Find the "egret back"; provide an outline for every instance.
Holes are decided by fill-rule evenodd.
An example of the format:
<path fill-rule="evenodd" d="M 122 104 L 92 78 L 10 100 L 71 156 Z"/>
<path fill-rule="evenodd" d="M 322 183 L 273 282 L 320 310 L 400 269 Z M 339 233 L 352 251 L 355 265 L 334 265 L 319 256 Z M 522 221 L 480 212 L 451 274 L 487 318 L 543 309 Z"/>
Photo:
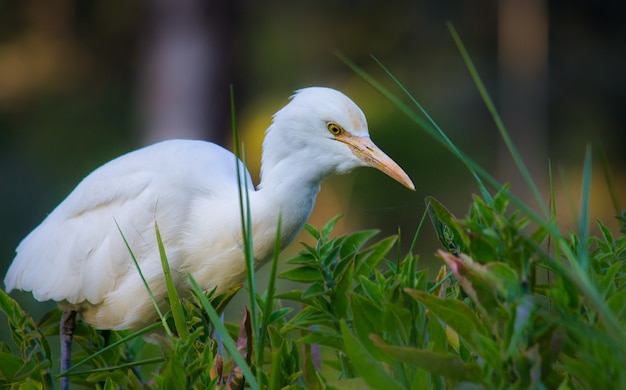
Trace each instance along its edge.
<path fill-rule="evenodd" d="M 219 200 L 226 197 L 230 203 L 237 193 L 237 185 L 234 155 L 217 145 L 202 141 L 173 140 L 163 142 L 126 154 L 107 163 L 89 174 L 48 217 L 19 244 L 13 261 L 4 280 L 8 292 L 15 288 L 32 292 L 39 301 L 54 300 L 79 311 L 84 311 L 102 303 L 110 293 L 125 285 L 135 285 L 124 281 L 140 277 L 124 240 L 126 239 L 147 280 L 163 277 L 154 228 L 155 220 L 159 224 L 172 268 L 176 269 L 185 257 L 184 242 L 196 227 L 191 224 L 194 203 L 199 199 Z M 244 180 L 253 188 L 249 175 L 246 170 Z M 136 286 L 146 291 L 139 279 Z M 93 324 L 98 327 L 122 327 L 116 326 Z M 157 283 L 154 288 L 161 289 L 161 283 Z M 148 311 L 153 307 L 148 301 Z"/>

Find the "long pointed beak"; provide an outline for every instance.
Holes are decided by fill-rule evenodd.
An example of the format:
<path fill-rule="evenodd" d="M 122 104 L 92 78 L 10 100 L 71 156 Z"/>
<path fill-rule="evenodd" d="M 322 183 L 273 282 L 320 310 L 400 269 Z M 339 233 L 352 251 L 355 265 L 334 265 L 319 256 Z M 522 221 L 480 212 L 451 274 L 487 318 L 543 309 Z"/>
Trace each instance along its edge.
<path fill-rule="evenodd" d="M 344 132 L 343 134 L 336 136 L 336 139 L 344 143 L 350 147 L 354 155 L 364 162 L 368 165 L 381 171 L 411 190 L 415 190 L 414 185 L 409 177 L 400 166 L 396 163 L 373 143 L 369 137 L 358 137 Z"/>

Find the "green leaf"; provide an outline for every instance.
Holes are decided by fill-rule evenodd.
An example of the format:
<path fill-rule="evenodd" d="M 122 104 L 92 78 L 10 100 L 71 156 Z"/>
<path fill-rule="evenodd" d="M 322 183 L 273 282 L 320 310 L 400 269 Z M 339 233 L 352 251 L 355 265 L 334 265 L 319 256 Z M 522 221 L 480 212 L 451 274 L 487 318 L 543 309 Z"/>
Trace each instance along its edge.
<path fill-rule="evenodd" d="M 273 311 L 271 314 L 269 318 L 268 324 L 272 324 L 279 320 L 283 318 L 293 311 L 293 309 L 289 307 L 285 307 L 287 308 L 283 308 Z"/>
<path fill-rule="evenodd" d="M 461 381 L 467 381 L 477 383 L 481 383 L 482 372 L 479 366 L 475 363 L 465 363 L 456 356 L 451 354 L 430 351 L 411 347 L 393 346 L 387 344 L 379 337 L 375 335 L 371 335 L 370 337 L 376 346 L 392 358 L 428 371 L 436 375 L 439 375 Z"/>
<path fill-rule="evenodd" d="M 107 377 L 105 381 L 105 386 L 104 384 L 103 390 L 115 390 L 116 388 L 113 383 L 113 382 L 110 377 Z"/>
<path fill-rule="evenodd" d="M 502 365 L 504 362 L 500 354 L 500 346 L 493 338 L 479 334 L 475 334 L 473 338 L 476 346 L 476 352 L 485 360 L 485 364 L 493 370 L 500 370 Z"/>
<path fill-rule="evenodd" d="M 475 348 L 474 335 L 477 333 L 485 336 L 489 334 L 475 313 L 464 303 L 455 299 L 437 297 L 418 290 L 406 289 L 404 291 L 409 295 L 426 306 L 430 310 L 441 320 L 456 331 L 467 343 Z"/>
<path fill-rule="evenodd" d="M 514 356 L 517 351 L 524 348 L 524 336 L 529 333 L 528 329 L 532 324 L 534 317 L 533 313 L 535 309 L 534 303 L 530 295 L 527 295 L 520 299 L 515 309 L 515 318 L 513 324 L 513 331 L 510 337 L 508 346 L 505 353 L 505 357 L 508 358 Z"/>
<path fill-rule="evenodd" d="M 355 369 L 358 373 L 370 387 L 377 389 L 398 390 L 404 389 L 383 367 L 375 358 L 370 355 L 363 345 L 352 333 L 343 320 L 340 324 L 341 332 L 345 345 L 347 354 Z"/>
<path fill-rule="evenodd" d="M 623 326 L 626 326 L 626 289 L 624 289 L 607 299 L 606 303 L 610 310 L 612 310 L 616 318 L 621 322 Z"/>
<path fill-rule="evenodd" d="M 7 365 L 5 376 L 9 374 L 24 378 L 29 377 L 33 384 L 43 382 L 47 388 L 53 387 L 53 379 L 50 373 L 50 350 L 48 342 L 41 330 L 35 323 L 30 315 L 23 311 L 19 304 L 0 288 L 0 310 L 5 313 L 8 319 L 11 336 L 13 340 L 19 349 L 21 359 L 15 360 L 8 356 L 4 356 L 3 360 Z M 13 371 L 17 363 L 21 366 L 15 371 Z M 4 363 L 0 362 L 3 367 L 2 371 L 4 371 Z M 1 342 L 0 345 L 7 346 Z M 9 352 L 8 349 L 2 353 Z"/>
<path fill-rule="evenodd" d="M 305 224 L 304 226 L 304 230 L 306 230 L 309 235 L 313 237 L 316 241 L 320 239 L 320 236 L 318 231 L 312 226 L 308 224 Z"/>
<path fill-rule="evenodd" d="M 333 390 L 362 390 L 367 388 L 367 383 L 361 378 L 351 378 L 347 379 L 343 379 L 331 381 L 327 381 L 327 388 Z"/>
<path fill-rule="evenodd" d="M 355 271 L 355 276 L 363 275 L 368 276 L 378 265 L 384 258 L 395 244 L 397 240 L 397 236 L 391 236 L 386 238 L 385 238 L 374 244 L 361 253 L 357 255 L 357 267 Z"/>
<path fill-rule="evenodd" d="M 600 293 L 605 297 L 611 294 L 612 290 L 614 290 L 616 285 L 616 276 L 623 266 L 622 262 L 615 262 L 609 267 L 603 275 L 598 275 L 598 280 L 600 289 Z"/>
<path fill-rule="evenodd" d="M 314 267 L 319 267 L 319 262 L 313 255 L 309 253 L 304 252 L 296 256 L 289 259 L 284 263 L 288 264 L 303 265 Z"/>
<path fill-rule="evenodd" d="M 487 272 L 488 278 L 496 287 L 500 295 L 503 296 L 510 301 L 521 294 L 521 285 L 520 278 L 515 270 L 514 270 L 507 264 L 500 262 L 493 262 L 485 265 Z"/>
<path fill-rule="evenodd" d="M 494 195 L 493 202 L 493 208 L 496 213 L 500 214 L 504 214 L 508 207 L 509 202 L 508 195 L 510 185 L 506 184 Z"/>
<path fill-rule="evenodd" d="M 352 317 L 354 330 L 358 338 L 362 343 L 365 348 L 369 351 L 376 360 L 391 363 L 387 356 L 379 351 L 370 340 L 369 335 L 374 333 L 378 333 L 379 329 L 384 329 L 383 325 L 384 319 L 381 307 L 377 307 L 373 305 L 372 301 L 358 294 L 351 294 L 350 298 L 352 305 Z"/>
<path fill-rule="evenodd" d="M 341 245 L 340 256 L 342 259 L 348 257 L 348 256 L 358 252 L 367 240 L 376 235 L 380 230 L 364 230 L 343 236 L 337 241 L 337 245 Z"/>
<path fill-rule="evenodd" d="M 299 329 L 307 329 L 310 325 L 322 326 L 326 326 L 333 327 L 333 319 L 330 313 L 324 311 L 320 311 L 320 309 L 312 306 L 306 306 L 295 315 L 289 322 L 286 326 L 286 329 L 294 328 Z"/>
<path fill-rule="evenodd" d="M 238 365 L 251 388 L 256 389 L 260 388 L 252 371 L 243 356 L 239 352 L 235 343 L 221 321 L 217 313 L 210 303 L 197 283 L 190 274 L 187 274 L 192 290 L 200 300 L 203 307 L 210 319 L 213 325 L 221 335 L 224 345 L 233 358 L 236 364 Z"/>
<path fill-rule="evenodd" d="M 317 310 L 325 312 L 329 312 L 330 308 L 328 303 L 324 298 L 318 297 L 303 298 L 303 291 L 299 290 L 293 290 L 278 294 L 274 297 L 277 299 L 282 299 L 300 303 L 304 305 L 311 306 Z"/>
<path fill-rule="evenodd" d="M 344 318 L 347 316 L 348 306 L 348 293 L 351 288 L 354 281 L 354 261 L 349 261 L 346 269 L 341 274 L 336 282 L 335 286 L 330 294 L 330 302 L 335 314 L 339 318 Z"/>
<path fill-rule="evenodd" d="M 163 242 L 157 222 L 155 220 L 155 232 L 163 271 L 166 284 L 169 301 L 177 332 L 180 337 L 185 339 L 188 335 L 185 318 L 181 303 L 173 280 Z"/>
<path fill-rule="evenodd" d="M 6 381 L 11 382 L 15 381 L 16 374 L 25 364 L 24 360 L 19 357 L 12 354 L 4 352 L 0 352 L 0 371 L 1 379 Z"/>
<path fill-rule="evenodd" d="M 301 266 L 299 267 L 293 268 L 283 272 L 279 276 L 280 278 L 303 283 L 323 282 L 323 277 L 319 269 L 314 267 L 306 266 Z"/>
<path fill-rule="evenodd" d="M 329 236 L 338 220 L 343 216 L 339 215 L 335 215 L 320 231 L 320 237 L 323 242 L 329 241 L 328 240 Z"/>
<path fill-rule="evenodd" d="M 361 288 L 363 289 L 363 293 L 371 300 L 372 304 L 376 305 L 376 306 L 380 307 L 385 300 L 384 294 L 380 291 L 380 287 L 378 284 L 364 276 L 360 276 L 359 280 Z"/>
<path fill-rule="evenodd" d="M 306 299 L 321 295 L 323 295 L 326 291 L 322 282 L 314 282 L 306 289 L 302 295 L 302 299 Z"/>
<path fill-rule="evenodd" d="M 439 319 L 431 312 L 427 316 L 429 320 L 428 323 L 428 331 L 427 335 L 429 339 L 429 344 L 432 343 L 433 349 L 436 352 L 447 352 L 447 345 L 448 345 L 446 332 Z"/>
<path fill-rule="evenodd" d="M 43 384 L 42 383 L 38 381 L 33 379 L 29 379 L 28 381 L 21 383 L 19 389 L 22 390 L 40 390 L 44 388 Z"/>
<path fill-rule="evenodd" d="M 622 234 L 626 234 L 626 209 L 625 209 L 620 213 L 622 214 L 617 215 L 616 218 L 618 220 L 619 224 L 619 230 Z"/>
<path fill-rule="evenodd" d="M 343 341 L 340 334 L 336 332 L 324 331 L 319 330 L 315 330 L 299 339 L 298 342 L 304 344 L 311 344 L 322 345 L 338 350 L 344 350 Z"/>
<path fill-rule="evenodd" d="M 458 254 L 465 251 L 466 244 L 469 240 L 463 229 L 459 227 L 458 223 L 455 217 L 438 200 L 431 196 L 428 196 L 424 199 L 428 208 L 428 212 L 431 222 L 438 237 L 444 248 L 451 253 Z"/>
<path fill-rule="evenodd" d="M 473 259 L 482 264 L 484 264 L 498 260 L 497 250 L 492 243 L 483 236 L 478 235 L 471 238 L 469 250 L 471 254 Z"/>

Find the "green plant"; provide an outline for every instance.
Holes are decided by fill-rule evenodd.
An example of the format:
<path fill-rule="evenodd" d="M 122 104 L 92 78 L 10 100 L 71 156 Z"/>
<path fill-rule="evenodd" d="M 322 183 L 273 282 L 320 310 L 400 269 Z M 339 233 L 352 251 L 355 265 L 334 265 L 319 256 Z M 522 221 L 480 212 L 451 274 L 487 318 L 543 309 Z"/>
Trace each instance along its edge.
<path fill-rule="evenodd" d="M 417 239 L 428 217 L 443 247 L 437 254 L 442 264 L 433 276 L 411 249 L 403 256 L 397 235 L 368 243 L 378 233 L 374 230 L 360 231 L 337 237 L 331 235 L 338 216 L 319 229 L 305 226 L 315 245 L 306 245 L 300 254 L 286 262 L 293 267 L 277 276 L 278 248 L 272 261 L 270 279 L 265 293 L 258 295 L 254 275 L 248 199 L 240 197 L 245 252 L 248 263 L 248 307 L 240 324 L 223 324 L 218 317 L 238 288 L 219 296 L 202 291 L 190 275 L 191 297 L 181 300 L 175 288 L 168 289 L 171 313 L 160 314 L 161 322 L 136 332 L 100 332 L 80 323 L 76 333 L 72 368 L 65 373 L 56 373 L 47 337 L 58 334 L 59 310 L 55 308 L 37 324 L 9 297 L 0 290 L 0 309 L 7 315 L 17 353 L 7 343 L 0 344 L 0 387 L 52 388 L 59 375 L 71 375 L 73 383 L 100 388 L 290 388 L 335 389 L 368 387 L 389 389 L 520 388 L 626 388 L 626 236 L 626 212 L 619 215 L 619 236 L 598 221 L 599 236 L 591 236 L 587 225 L 591 175 L 591 148 L 587 152 L 583 166 L 582 202 L 578 231 L 562 233 L 557 224 L 557 210 L 545 203 L 509 137 L 490 98 L 455 30 L 450 31 L 494 120 L 535 199 L 540 212 L 531 209 L 457 147 L 410 93 L 383 65 L 384 69 L 417 110 L 344 58 L 347 64 L 463 162 L 479 186 L 480 196 L 475 196 L 464 219 L 455 217 L 435 198 L 427 197 L 425 211 L 412 242 Z M 165 250 L 156 224 L 154 225 L 166 280 L 173 287 Z M 301 289 L 276 293 L 276 277 L 303 284 Z M 142 338 L 162 328 L 148 343 Z M 555 205 L 552 189 L 550 205 Z"/>

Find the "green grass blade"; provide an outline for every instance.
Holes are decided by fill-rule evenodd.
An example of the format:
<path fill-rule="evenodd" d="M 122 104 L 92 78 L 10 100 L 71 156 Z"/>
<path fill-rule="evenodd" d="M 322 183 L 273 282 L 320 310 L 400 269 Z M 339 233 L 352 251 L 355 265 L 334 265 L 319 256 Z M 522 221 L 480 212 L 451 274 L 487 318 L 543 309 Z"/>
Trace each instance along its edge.
<path fill-rule="evenodd" d="M 142 329 L 132 333 L 125 337 L 124 337 L 117 341 L 108 345 L 82 360 L 74 364 L 67 370 L 56 375 L 55 380 L 72 372 L 79 367 L 100 355 L 112 349 L 133 339 L 153 331 L 157 329 L 162 326 L 165 321 L 152 324 Z"/>
<path fill-rule="evenodd" d="M 144 365 L 155 364 L 163 362 L 165 359 L 162 357 L 157 357 L 153 358 L 149 358 L 138 361 L 130 362 L 113 366 L 102 367 L 89 370 L 78 371 L 73 374 L 75 375 L 88 374 L 100 372 L 110 372 L 115 370 L 119 370 L 129 368 L 138 367 Z"/>
<path fill-rule="evenodd" d="M 459 157 L 476 181 L 483 197 L 490 205 L 493 201 L 493 199 L 479 176 L 476 172 L 470 160 L 467 159 L 445 133 L 437 123 L 423 107 L 418 101 L 404 86 L 376 57 L 372 56 L 372 57 L 394 82 L 407 96 L 426 118 L 436 131 L 436 133 L 440 138 L 440 142 L 448 145 L 450 150 Z"/>
<path fill-rule="evenodd" d="M 174 283 L 168 261 L 158 224 L 155 219 L 155 230 L 159 252 L 165 279 L 171 309 L 178 336 L 185 340 L 188 335 L 184 313 L 182 307 L 176 287 Z"/>
<path fill-rule="evenodd" d="M 399 390 L 404 388 L 386 369 L 384 365 L 370 354 L 361 341 L 349 329 L 344 320 L 341 320 L 340 324 L 341 334 L 347 354 L 358 373 L 371 388 L 394 390 Z"/>
<path fill-rule="evenodd" d="M 592 166 L 591 159 L 592 154 L 590 145 L 587 145 L 583 169 L 583 177 L 581 193 L 581 207 L 579 225 L 579 261 L 583 272 L 586 272 L 588 265 L 588 239 L 589 235 L 588 228 L 588 212 L 590 196 L 591 180 L 591 170 Z"/>
<path fill-rule="evenodd" d="M 600 153 L 605 179 L 611 199 L 615 214 L 619 215 L 622 209 L 621 208 L 617 197 L 615 188 L 613 182 L 613 177 L 607 157 L 604 148 L 601 148 L 601 153 Z"/>
<path fill-rule="evenodd" d="M 264 361 L 264 353 L 267 330 L 274 305 L 274 298 L 276 291 L 276 280 L 279 256 L 280 252 L 280 243 L 282 219 L 282 215 L 279 215 L 276 234 L 274 250 L 269 278 L 267 291 L 260 330 L 256 348 L 256 357 L 255 361 L 258 366 L 262 365 Z"/>
<path fill-rule="evenodd" d="M 251 389 L 259 389 L 259 386 L 253 373 L 252 372 L 245 359 L 238 350 L 235 342 L 230 335 L 221 321 L 219 316 L 197 283 L 193 278 L 191 274 L 187 274 L 192 290 L 196 295 L 200 301 L 210 320 L 222 339 L 223 344 L 232 357 L 235 362 L 240 368 Z"/>
<path fill-rule="evenodd" d="M 550 158 L 548 161 L 549 189 L 550 187 L 550 207 L 551 215 L 553 219 L 556 219 L 557 215 L 557 210 L 555 192 L 553 173 L 553 170 Z"/>
<path fill-rule="evenodd" d="M 242 175 L 245 170 L 245 152 L 242 147 L 240 152 L 239 140 L 236 122 L 234 95 L 234 90 L 231 84 L 230 89 L 231 121 L 233 136 L 233 144 L 236 160 L 238 189 L 239 193 L 240 211 L 243 243 L 244 249 L 250 306 L 250 320 L 254 339 L 258 340 L 258 326 L 255 294 L 256 294 L 254 261 L 252 229 L 248 182 L 247 178 L 243 178 Z"/>
<path fill-rule="evenodd" d="M 125 244 L 138 271 L 144 285 L 150 297 L 154 307 L 161 321 L 166 332 L 170 336 L 174 336 L 166 321 L 165 317 L 162 313 L 149 285 L 146 280 L 143 274 L 140 266 L 130 246 L 117 221 L 115 221 L 116 225 Z"/>
<path fill-rule="evenodd" d="M 571 190 L 572 187 L 569 182 L 567 173 L 561 165 L 559 168 L 559 176 L 561 180 L 561 185 L 565 190 L 565 195 L 569 211 L 571 216 L 573 220 L 579 220 L 578 212 L 577 211 Z"/>
<path fill-rule="evenodd" d="M 548 218 L 550 214 L 542 198 L 538 188 L 535 183 L 517 149 L 513 143 L 496 108 L 469 55 L 456 30 L 449 21 L 447 24 L 451 35 L 457 47 L 486 106 L 491 114 L 494 121 L 516 165 L 522 176 L 532 193 L 544 216 Z"/>
<path fill-rule="evenodd" d="M 549 183 L 550 191 L 550 205 L 552 220 L 556 221 L 558 216 L 556 201 L 552 163 L 551 165 L 551 160 L 548 160 Z M 552 235 L 550 235 L 548 239 L 548 245 L 547 250 L 548 256 L 550 253 L 550 247 L 553 241 L 554 243 L 554 259 L 561 259 L 561 249 L 560 240 Z M 550 270 L 546 270 L 547 274 L 548 283 L 550 283 Z"/>

